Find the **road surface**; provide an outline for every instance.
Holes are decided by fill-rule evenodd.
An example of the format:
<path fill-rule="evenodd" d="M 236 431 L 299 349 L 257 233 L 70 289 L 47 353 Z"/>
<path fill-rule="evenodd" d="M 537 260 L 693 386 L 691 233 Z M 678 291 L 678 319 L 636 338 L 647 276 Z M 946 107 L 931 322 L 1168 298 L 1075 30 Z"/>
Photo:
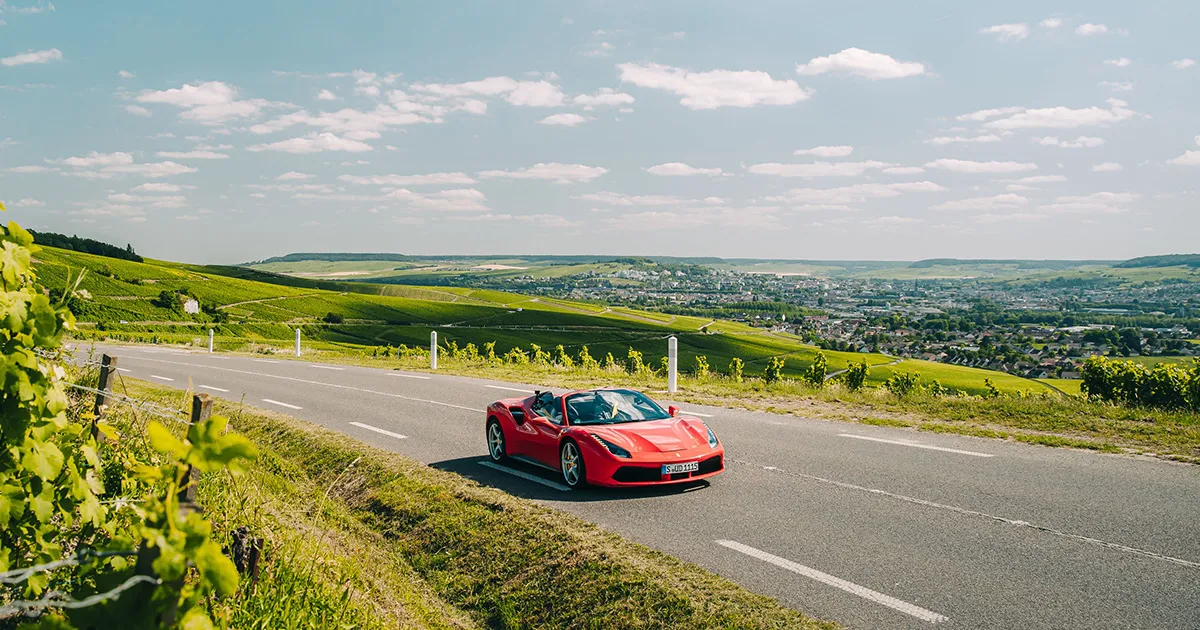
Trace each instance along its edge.
<path fill-rule="evenodd" d="M 123 374 L 172 387 L 188 387 L 223 398 L 280 411 L 576 515 L 652 547 L 697 564 L 802 611 L 856 628 L 1200 628 L 1200 467 L 1153 460 L 745 411 L 680 404 L 706 420 L 724 442 L 729 460 L 727 473 L 689 491 L 566 491 L 551 472 L 518 464 L 506 469 L 487 466 L 482 409 L 496 398 L 521 395 L 534 387 L 472 378 L 149 347 L 97 347 L 118 357 Z"/>

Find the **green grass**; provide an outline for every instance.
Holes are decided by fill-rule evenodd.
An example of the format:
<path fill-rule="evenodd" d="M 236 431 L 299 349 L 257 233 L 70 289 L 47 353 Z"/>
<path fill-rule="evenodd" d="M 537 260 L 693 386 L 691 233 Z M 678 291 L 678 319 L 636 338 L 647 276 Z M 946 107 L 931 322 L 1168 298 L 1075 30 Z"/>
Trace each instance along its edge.
<path fill-rule="evenodd" d="M 1043 383 L 1067 394 L 1076 395 L 1081 394 L 1081 386 L 1082 380 L 1078 379 L 1064 379 L 1046 378 L 1044 379 L 1035 379 L 1039 382 Z"/>
<path fill-rule="evenodd" d="M 920 373 L 923 383 L 928 384 L 934 380 L 939 381 L 943 386 L 973 394 L 981 394 L 987 391 L 984 383 L 984 379 L 990 379 L 995 387 L 1003 392 L 1016 393 L 1023 391 L 1041 392 L 1049 390 L 1044 385 L 1033 380 L 995 371 L 910 359 L 901 361 L 895 365 L 881 366 L 870 371 L 868 377 L 868 384 L 880 385 L 893 374 L 901 372 Z"/>
<path fill-rule="evenodd" d="M 244 523 L 269 537 L 266 572 L 256 596 L 236 603 L 233 627 L 370 627 L 609 628 L 836 628 L 835 624 L 813 620 L 689 563 L 649 549 L 576 518 L 286 416 L 219 401 L 214 412 L 229 415 L 233 429 L 253 440 L 261 455 L 248 474 L 232 483 L 224 476 L 203 477 L 198 497 L 221 533 Z M 132 393 L 180 404 L 181 393 L 135 382 Z"/>

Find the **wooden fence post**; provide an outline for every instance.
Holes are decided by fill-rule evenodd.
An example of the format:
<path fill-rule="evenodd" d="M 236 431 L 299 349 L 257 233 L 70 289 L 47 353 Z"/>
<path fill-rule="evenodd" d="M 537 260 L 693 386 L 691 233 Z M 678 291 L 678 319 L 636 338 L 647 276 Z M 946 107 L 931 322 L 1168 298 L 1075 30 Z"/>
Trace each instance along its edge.
<path fill-rule="evenodd" d="M 102 356 L 98 386 L 99 391 L 96 395 L 91 426 L 91 434 L 94 440 L 102 440 L 103 438 L 98 428 L 98 423 L 103 412 L 109 403 L 112 387 L 112 383 L 117 372 L 117 357 L 104 354 Z"/>
<path fill-rule="evenodd" d="M 197 424 L 208 419 L 212 410 L 212 399 L 207 393 L 193 394 L 190 420 L 192 424 Z M 179 490 L 178 499 L 181 504 L 195 504 L 197 497 L 197 485 L 199 478 L 199 471 L 189 464 L 184 487 Z"/>

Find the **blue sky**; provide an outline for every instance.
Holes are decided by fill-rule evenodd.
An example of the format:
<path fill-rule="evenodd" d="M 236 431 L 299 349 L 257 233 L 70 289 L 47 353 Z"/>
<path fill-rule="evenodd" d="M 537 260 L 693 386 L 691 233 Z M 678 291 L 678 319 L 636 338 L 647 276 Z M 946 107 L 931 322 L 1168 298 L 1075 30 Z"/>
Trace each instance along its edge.
<path fill-rule="evenodd" d="M 1200 2 L 1041 2 L 584 2 L 290 3 L 34 2 L 0 1 L 0 195 L 11 218 L 27 226 L 131 244 L 144 255 L 197 262 L 239 262 L 295 251 L 694 255 L 814 259 L 1029 258 L 1115 258 L 1198 250 L 1200 159 Z"/>

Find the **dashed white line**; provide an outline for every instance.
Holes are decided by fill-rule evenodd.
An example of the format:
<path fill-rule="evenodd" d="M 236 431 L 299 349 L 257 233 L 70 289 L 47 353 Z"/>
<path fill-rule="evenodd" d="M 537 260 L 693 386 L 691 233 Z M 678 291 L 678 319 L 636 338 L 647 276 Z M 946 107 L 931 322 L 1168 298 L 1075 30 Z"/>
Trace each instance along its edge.
<path fill-rule="evenodd" d="M 838 436 L 856 439 L 911 447 L 921 449 L 940 451 L 971 456 L 986 458 L 994 457 L 994 454 L 951 448 L 935 446 L 907 440 L 894 440 L 855 434 L 842 433 Z"/>
<path fill-rule="evenodd" d="M 424 399 L 388 392 L 373 390 L 346 385 L 328 383 L 293 377 L 255 372 L 209 365 L 170 361 L 158 359 L 145 358 L 140 361 L 154 362 L 177 366 L 182 366 L 207 369 L 239 374 L 243 374 L 286 381 L 329 387 L 349 391 L 353 391 L 430 404 L 474 412 L 483 412 L 483 407 L 470 407 L 428 399 Z"/>
<path fill-rule="evenodd" d="M 716 540 L 717 544 L 746 555 L 850 593 L 876 603 L 931 623 L 938 623 L 948 621 L 948 617 L 851 582 L 738 542 L 729 540 Z"/>
<path fill-rule="evenodd" d="M 533 482 L 561 491 L 566 492 L 571 491 L 567 486 L 550 481 L 531 474 L 487 461 L 481 461 L 479 464 L 488 468 L 495 470 Z"/>
<path fill-rule="evenodd" d="M 532 390 L 494 385 L 484 385 L 485 387 L 494 389 L 511 391 L 525 393 L 534 393 Z"/>
<path fill-rule="evenodd" d="M 685 415 L 690 415 L 708 418 L 715 417 L 711 414 L 707 414 L 693 411 L 686 411 L 682 410 L 678 413 Z"/>
<path fill-rule="evenodd" d="M 362 423 L 356 422 L 349 422 L 349 424 L 355 426 L 378 433 L 399 439 L 406 439 L 408 436 L 386 430 Z"/>
<path fill-rule="evenodd" d="M 276 405 L 295 410 L 301 410 L 302 407 L 270 399 L 265 398 L 261 401 L 268 403 Z"/>
<path fill-rule="evenodd" d="M 133 371 L 131 369 L 118 367 L 117 370 L 121 372 L 124 372 L 129 373 Z"/>
<path fill-rule="evenodd" d="M 401 373 L 395 372 L 388 372 L 389 375 L 413 379 L 430 380 L 431 377 L 427 376 Z"/>
<path fill-rule="evenodd" d="M 224 393 L 228 393 L 230 391 L 227 389 L 212 386 L 202 385 L 197 386 L 202 389 L 205 389 Z"/>
<path fill-rule="evenodd" d="M 172 378 L 156 375 L 151 375 L 148 377 L 155 379 L 167 382 L 172 382 L 175 380 Z"/>
<path fill-rule="evenodd" d="M 340 371 L 344 370 L 346 368 L 340 367 L 330 366 L 314 364 L 310 364 L 310 367 L 320 369 Z"/>
<path fill-rule="evenodd" d="M 255 362 L 274 364 L 278 363 L 280 362 L 274 360 L 260 359 L 254 359 Z"/>

